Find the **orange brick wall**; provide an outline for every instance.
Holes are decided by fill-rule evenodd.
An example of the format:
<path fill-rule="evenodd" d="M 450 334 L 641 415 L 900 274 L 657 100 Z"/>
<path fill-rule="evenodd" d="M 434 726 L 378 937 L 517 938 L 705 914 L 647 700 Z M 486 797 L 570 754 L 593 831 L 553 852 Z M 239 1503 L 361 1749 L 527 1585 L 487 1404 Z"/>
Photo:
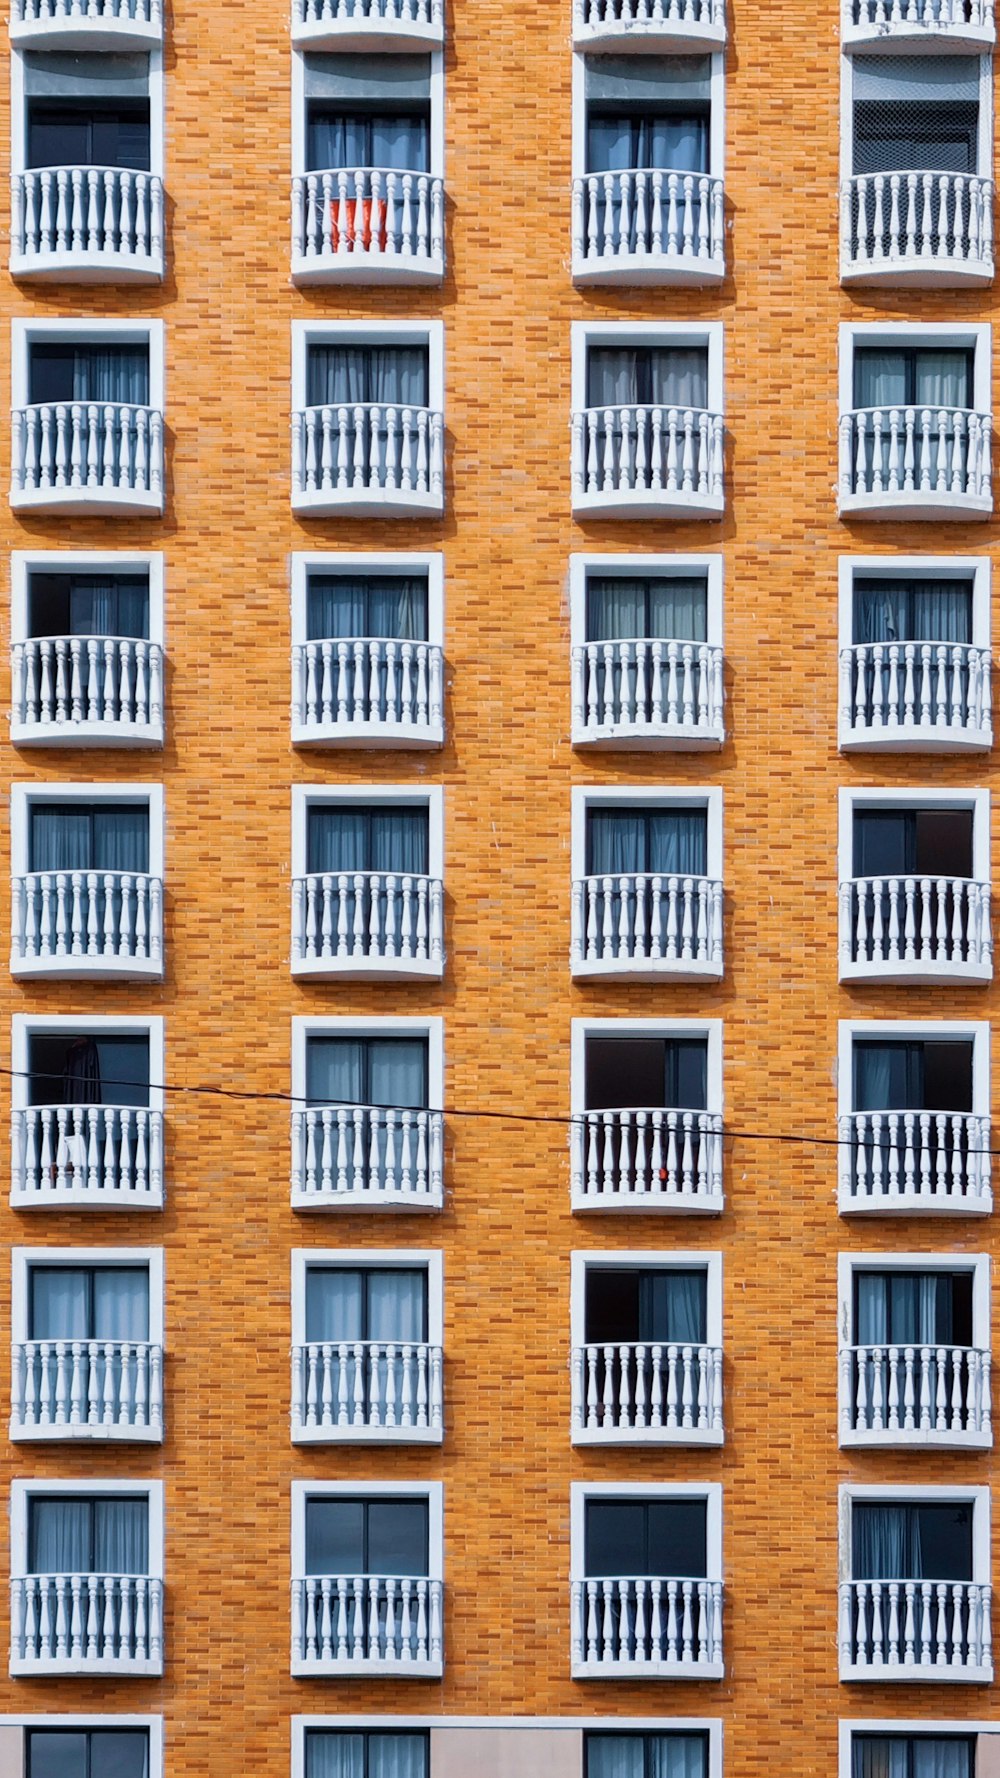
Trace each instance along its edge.
<path fill-rule="evenodd" d="M 836 520 L 836 324 L 843 319 L 990 319 L 993 293 L 842 293 L 837 268 L 838 18 L 835 0 L 800 11 L 735 0 L 725 91 L 730 273 L 721 291 L 573 291 L 569 277 L 570 65 L 568 0 L 461 0 L 449 9 L 446 88 L 448 274 L 442 291 L 295 290 L 289 285 L 290 61 L 287 0 L 239 11 L 178 0 L 168 24 L 166 61 L 169 276 L 161 291 L 16 287 L 0 273 L 5 315 L 163 316 L 170 491 L 163 521 L 0 515 L 2 547 L 159 547 L 166 558 L 167 744 L 160 756 L 2 751 L 5 781 L 160 779 L 165 783 L 167 972 L 163 986 L 4 982 L 3 1062 L 11 1012 L 163 1013 L 168 1082 L 267 1094 L 290 1089 L 290 1017 L 305 1013 L 441 1013 L 445 1018 L 446 1104 L 550 1118 L 551 1123 L 448 1118 L 446 1211 L 437 1218 L 299 1215 L 290 1211 L 287 1106 L 171 1091 L 167 1106 L 168 1204 L 164 1215 L 14 1214 L 0 1196 L 4 1243 L 165 1245 L 168 1435 L 161 1449 L 0 1445 L 0 1494 L 14 1477 L 163 1477 L 166 1490 L 166 1673 L 163 1681 L 0 1681 L 0 1712 L 116 1709 L 164 1714 L 169 1778 L 284 1778 L 295 1712 L 722 1716 L 728 1778 L 831 1778 L 839 1716 L 993 1716 L 997 1700 L 971 1688 L 840 1687 L 837 1680 L 836 1505 L 839 1480 L 991 1482 L 992 1455 L 839 1452 L 836 1413 L 836 1253 L 867 1248 L 984 1251 L 996 1237 L 978 1221 L 848 1224 L 836 1216 L 834 1068 L 838 1017 L 987 1017 L 996 989 L 839 988 L 835 953 L 838 785 L 989 785 L 991 761 L 846 758 L 836 753 L 838 553 L 989 550 L 997 525 L 850 526 Z M 446 572 L 447 744 L 440 755 L 294 753 L 289 741 L 289 553 L 295 548 L 443 548 Z M 723 551 L 729 740 L 720 755 L 573 755 L 569 733 L 568 556 L 576 550 Z M 573 523 L 569 510 L 569 322 L 586 319 L 721 319 L 725 321 L 728 507 L 721 523 Z M 727 1126 L 727 1209 L 721 1221 L 570 1218 L 566 1134 L 571 1016 L 722 1016 Z M 569 1252 L 630 1245 L 722 1249 L 725 1261 L 726 1446 L 720 1451 L 571 1451 L 569 1440 Z M 441 1245 L 445 1268 L 446 1440 L 441 1450 L 293 1448 L 289 1441 L 289 1253 L 294 1246 Z M 397 1477 L 445 1482 L 446 1672 L 442 1682 L 293 1681 L 289 1676 L 289 1492 L 292 1479 Z M 290 321 L 388 315 L 445 320 L 447 509 L 444 521 L 296 520 L 289 508 Z M 587 1479 L 723 1482 L 727 1678 L 719 1684 L 574 1683 L 569 1677 L 569 1484 Z M 290 785 L 401 781 L 444 785 L 448 967 L 442 985 L 295 983 L 289 973 Z M 725 796 L 726 976 L 721 986 L 576 984 L 569 981 L 569 813 L 571 784 L 722 784 Z M 754 1139 L 777 1131 L 816 1137 L 815 1147 Z M 1 1266 L 0 1329 L 9 1329 L 9 1274 Z"/>

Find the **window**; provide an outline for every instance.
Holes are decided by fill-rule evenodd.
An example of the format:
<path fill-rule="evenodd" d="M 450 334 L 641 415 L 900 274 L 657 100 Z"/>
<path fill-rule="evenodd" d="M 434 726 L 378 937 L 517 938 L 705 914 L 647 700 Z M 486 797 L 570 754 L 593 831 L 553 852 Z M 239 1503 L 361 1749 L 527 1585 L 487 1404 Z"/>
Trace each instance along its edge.
<path fill-rule="evenodd" d="M 687 1269 L 672 1266 L 646 1269 L 630 1266 L 614 1267 L 596 1264 L 586 1269 L 584 1337 L 587 1343 L 627 1342 L 704 1343 L 707 1337 L 707 1271 L 702 1267 Z"/>
<path fill-rule="evenodd" d="M 123 404 L 163 408 L 163 322 L 87 321 L 13 322 L 13 398 L 15 407 L 73 403 Z"/>
<path fill-rule="evenodd" d="M 293 1021 L 293 1202 L 314 1202 L 317 1196 L 345 1202 L 356 1190 L 388 1198 L 397 1190 L 404 1195 L 439 1193 L 442 1077 L 442 1021 L 415 1018 L 396 1021 L 375 1018 L 356 1020 L 305 1019 Z"/>
<path fill-rule="evenodd" d="M 709 172 L 709 128 L 712 66 L 710 57 L 617 58 L 603 55 L 585 62 L 586 114 L 586 171 L 601 173 L 629 169 L 661 169 L 695 173 Z"/>
<path fill-rule="evenodd" d="M 975 56 L 880 56 L 876 59 L 860 58 L 853 62 L 853 117 L 852 172 L 858 174 L 919 171 L 975 174 L 979 165 L 981 90 L 984 57 Z"/>
<path fill-rule="evenodd" d="M 428 1502 L 410 1498 L 366 1500 L 360 1497 L 305 1499 L 305 1533 L 306 1573 L 318 1575 L 423 1576 L 428 1573 Z"/>
<path fill-rule="evenodd" d="M 572 965 L 575 973 L 613 972 L 629 969 L 715 975 L 722 973 L 722 798 L 716 789 L 616 791 L 578 788 L 573 791 L 572 863 L 574 890 Z"/>
<path fill-rule="evenodd" d="M 309 1266 L 306 1271 L 305 1300 L 306 1341 L 311 1342 L 339 1341 L 392 1342 L 426 1342 L 428 1318 L 426 1269 L 361 1267 Z"/>
<path fill-rule="evenodd" d="M 969 1038 L 946 1040 L 857 1039 L 854 1045 L 854 1106 L 860 1112 L 891 1110 L 971 1112 L 973 1108 L 973 1040 Z"/>
<path fill-rule="evenodd" d="M 975 1737 L 930 1735 L 876 1735 L 857 1732 L 852 1739 L 851 1778 L 975 1778 Z"/>
<path fill-rule="evenodd" d="M 588 1111 L 632 1105 L 707 1110 L 708 1035 L 683 1036 L 599 1035 L 595 1033 L 586 1036 L 585 1055 L 585 1101 Z"/>
<path fill-rule="evenodd" d="M 120 1497 L 110 1494 L 91 1497 L 77 1493 L 64 1497 L 50 1495 L 28 1501 L 28 1573 L 33 1574 L 55 1574 L 146 1575 L 149 1566 L 148 1509 L 146 1500 L 130 1496 Z"/>
<path fill-rule="evenodd" d="M 414 792 L 409 786 L 378 786 L 345 793 L 293 788 L 293 970 L 367 973 L 372 967 L 394 972 L 440 974 L 443 968 L 442 797 L 441 789 Z"/>
<path fill-rule="evenodd" d="M 147 1728 L 59 1728 L 47 1727 L 43 1729 L 27 1729 L 25 1735 L 26 1769 L 25 1778 L 150 1778 L 150 1736 Z"/>
<path fill-rule="evenodd" d="M 709 1778 L 709 1736 L 701 1732 L 631 1733 L 586 1732 L 584 1736 L 584 1778 Z"/>
<path fill-rule="evenodd" d="M 158 171 L 162 164 L 162 78 L 160 54 L 30 51 L 14 57 L 14 169 L 97 168 L 143 172 Z"/>
<path fill-rule="evenodd" d="M 61 1028 L 30 1031 L 27 1038 L 28 1052 L 27 1100 L 33 1106 L 60 1104 L 148 1106 L 150 1102 L 150 1042 L 148 1029 L 128 1034 L 107 1032 L 103 1027 L 92 1031 Z"/>
<path fill-rule="evenodd" d="M 149 574 L 46 572 L 29 573 L 27 610 L 28 632 L 31 636 L 115 636 L 143 639 L 149 636 Z"/>
<path fill-rule="evenodd" d="M 305 1735 L 305 1778 L 430 1778 L 429 1736 L 426 1731 L 411 1732 L 308 1729 Z"/>
<path fill-rule="evenodd" d="M 149 809 L 145 804 L 83 807 L 80 803 L 47 803 L 29 805 L 28 871 L 125 871 L 147 875 L 149 868 Z"/>
<path fill-rule="evenodd" d="M 148 1266 L 80 1266 L 30 1264 L 28 1272 L 28 1339 L 33 1340 L 91 1340 L 148 1342 L 150 1321 Z"/>
<path fill-rule="evenodd" d="M 841 793 L 850 826 L 850 876 L 866 878 L 913 875 L 943 877 L 988 879 L 981 828 L 986 825 L 987 807 L 980 792 L 948 798 L 937 793 L 924 795 L 919 791 L 872 793 Z"/>
<path fill-rule="evenodd" d="M 374 65 L 370 57 L 357 55 L 324 55 L 312 53 L 303 57 L 306 100 L 306 170 L 375 168 L 414 172 L 430 171 L 431 57 L 417 55 L 382 58 Z"/>
<path fill-rule="evenodd" d="M 392 872 L 424 875 L 428 873 L 429 814 L 426 808 L 392 804 L 373 809 L 361 807 L 312 806 L 307 809 L 306 872 Z"/>

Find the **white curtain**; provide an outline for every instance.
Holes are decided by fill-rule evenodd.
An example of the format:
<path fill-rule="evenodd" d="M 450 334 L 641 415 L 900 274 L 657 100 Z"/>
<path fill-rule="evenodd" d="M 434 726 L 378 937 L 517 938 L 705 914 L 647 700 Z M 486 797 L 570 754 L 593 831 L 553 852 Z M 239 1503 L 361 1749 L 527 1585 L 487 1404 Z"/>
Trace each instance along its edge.
<path fill-rule="evenodd" d="M 611 640 L 654 639 L 702 641 L 707 640 L 707 584 L 702 577 L 671 578 L 588 577 L 587 590 L 587 640 Z"/>
<path fill-rule="evenodd" d="M 85 1339 L 146 1341 L 149 1334 L 149 1300 L 148 1271 L 138 1268 L 105 1268 L 33 1267 L 31 1273 L 30 1337 L 34 1339 Z"/>
<path fill-rule="evenodd" d="M 589 407 L 614 407 L 624 405 L 671 406 L 701 410 L 707 409 L 707 350 L 703 348 L 657 347 L 615 349 L 591 347 L 587 363 L 587 401 Z"/>
<path fill-rule="evenodd" d="M 306 1339 L 310 1342 L 370 1340 L 412 1343 L 424 1339 L 426 1276 L 422 1271 L 394 1268 L 366 1271 L 336 1267 L 310 1267 L 306 1275 Z"/>
<path fill-rule="evenodd" d="M 306 1778 L 427 1778 L 427 1737 L 422 1734 L 390 1733 L 385 1734 L 342 1731 L 310 1730 L 306 1739 Z"/>
<path fill-rule="evenodd" d="M 639 1734 L 589 1734 L 586 1739 L 586 1778 L 708 1778 L 707 1745 L 704 1735 Z"/>
<path fill-rule="evenodd" d="M 75 1574 L 143 1575 L 148 1572 L 148 1503 L 144 1497 L 69 1497 L 59 1498 L 37 1497 L 31 1502 L 29 1520 L 29 1572 L 45 1574 Z"/>

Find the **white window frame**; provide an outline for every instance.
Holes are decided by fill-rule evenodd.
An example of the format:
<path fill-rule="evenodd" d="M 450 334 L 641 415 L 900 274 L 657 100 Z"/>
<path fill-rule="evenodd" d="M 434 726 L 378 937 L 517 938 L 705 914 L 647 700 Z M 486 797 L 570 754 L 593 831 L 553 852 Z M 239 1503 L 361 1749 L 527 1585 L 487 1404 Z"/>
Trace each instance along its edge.
<path fill-rule="evenodd" d="M 355 1481 L 291 1481 L 292 1524 L 291 1529 L 291 1562 L 293 1578 L 305 1575 L 305 1504 L 308 1499 L 361 1498 L 365 1500 L 395 1498 L 427 1501 L 428 1512 L 428 1579 L 444 1581 L 444 1547 L 443 1524 L 444 1486 L 441 1482 L 418 1482 L 402 1479 L 397 1482 L 361 1480 Z"/>
<path fill-rule="evenodd" d="M 12 1771 L 4 1767 L 4 1778 L 24 1778 L 26 1767 L 26 1739 L 29 1732 L 40 1730 L 59 1730 L 96 1731 L 120 1729 L 143 1729 L 147 1731 L 149 1744 L 149 1778 L 163 1778 L 163 1717 L 127 1714 L 94 1714 L 75 1712 L 71 1713 L 28 1715 L 22 1714 L 0 1715 L 0 1753 L 7 1752 L 1 1741 L 5 1730 L 22 1731 L 18 1755 L 20 1762 Z"/>
<path fill-rule="evenodd" d="M 11 1331 L 13 1343 L 24 1343 L 28 1338 L 29 1275 L 32 1268 L 38 1266 L 67 1268 L 86 1267 L 145 1267 L 148 1274 L 149 1306 L 149 1344 L 164 1348 L 164 1248 L 150 1247 L 14 1247 L 11 1251 L 12 1283 Z"/>
<path fill-rule="evenodd" d="M 710 118 L 707 177 L 723 180 L 725 168 L 725 52 L 707 43 L 702 52 L 692 48 L 684 53 L 699 60 L 706 58 L 710 61 Z M 589 51 L 582 49 L 573 51 L 572 95 L 572 176 L 574 180 L 584 177 L 587 171 L 586 162 L 586 71 Z M 673 57 L 664 53 L 665 46 L 649 37 L 649 47 L 656 49 L 662 59 L 673 61 Z M 599 56 L 594 64 L 599 67 L 604 58 Z M 644 58 L 635 65 L 642 69 Z"/>
<path fill-rule="evenodd" d="M 426 345 L 428 350 L 428 411 L 444 414 L 444 323 L 439 320 L 357 320 L 353 321 L 292 321 L 292 410 L 298 412 L 306 408 L 308 350 L 310 345 Z"/>
<path fill-rule="evenodd" d="M 720 649 L 724 646 L 723 597 L 724 559 L 720 553 L 662 554 L 594 554 L 588 553 L 571 554 L 569 576 L 571 647 L 575 649 L 587 646 L 586 610 L 588 580 L 597 576 L 677 578 L 704 575 L 707 581 L 707 625 L 706 646 Z"/>
<path fill-rule="evenodd" d="M 428 58 L 430 63 L 430 101 L 428 178 L 443 180 L 445 175 L 445 88 L 444 55 L 442 48 L 401 43 L 395 54 Z M 306 101 L 304 56 L 309 55 L 334 57 L 345 54 L 357 54 L 356 50 L 303 43 L 292 48 L 291 95 L 291 161 L 293 178 L 306 174 Z M 370 64 L 373 71 L 377 70 L 380 58 L 374 54 Z"/>
<path fill-rule="evenodd" d="M 979 117 L 975 177 L 991 178 L 993 165 L 993 94 L 992 57 L 988 46 L 979 47 L 961 46 L 963 56 L 975 55 L 979 61 Z M 855 57 L 845 49 L 841 52 L 840 109 L 840 180 L 844 182 L 853 179 L 854 115 L 854 89 Z M 948 47 L 945 33 L 931 33 L 925 30 L 921 34 L 920 49 L 931 55 L 940 55 Z M 884 41 L 885 49 L 902 55 L 911 47 L 904 34 L 897 38 L 894 29 L 892 37 Z M 988 394 L 985 407 L 979 411 L 990 411 Z"/>
<path fill-rule="evenodd" d="M 336 1271 L 361 1267 L 388 1270 L 424 1270 L 427 1278 L 427 1345 L 443 1347 L 443 1255 L 440 1249 L 369 1248 L 319 1248 L 315 1249 L 293 1249 L 291 1256 L 291 1291 L 292 1345 L 306 1345 L 306 1277 L 310 1270 Z"/>
<path fill-rule="evenodd" d="M 31 638 L 28 623 L 29 588 L 31 576 L 37 573 L 65 574 L 106 572 L 113 575 L 147 574 L 149 589 L 149 643 L 165 648 L 164 587 L 164 555 L 159 551 L 90 550 L 17 550 L 10 555 L 11 642 L 21 643 Z"/>
<path fill-rule="evenodd" d="M 899 787 L 840 788 L 839 794 L 838 879 L 841 884 L 854 880 L 853 833 L 853 816 L 856 809 L 900 808 L 971 809 L 973 813 L 973 881 L 990 884 L 990 790 L 981 788 L 971 789 L 957 785 L 946 789 Z"/>
<path fill-rule="evenodd" d="M 306 876 L 307 811 L 311 807 L 325 804 L 330 806 L 349 805 L 406 804 L 428 809 L 428 878 L 442 881 L 444 876 L 443 791 L 442 786 L 400 785 L 293 785 L 292 790 L 292 876 L 298 878 Z"/>
<path fill-rule="evenodd" d="M 148 56 L 148 92 L 150 119 L 150 176 L 164 178 L 164 82 L 162 49 L 141 43 L 133 44 L 123 37 L 120 54 Z M 11 55 L 11 172 L 22 175 L 27 169 L 27 109 L 23 52 L 45 49 L 44 40 L 24 44 L 23 48 L 13 48 Z M 100 54 L 98 48 L 81 42 L 72 53 Z M 152 401 L 151 406 L 161 405 Z"/>
<path fill-rule="evenodd" d="M 838 579 L 839 600 L 838 643 L 841 651 L 860 645 L 854 636 L 853 599 L 856 578 L 876 579 L 890 581 L 950 578 L 968 580 L 972 590 L 972 647 L 989 650 L 990 640 L 991 563 L 988 557 L 967 555 L 940 556 L 884 555 L 874 556 L 845 555 L 839 558 Z"/>
<path fill-rule="evenodd" d="M 165 1022 L 161 1015 L 138 1016 L 94 1015 L 88 1013 L 79 1015 L 13 1014 L 11 1022 L 11 1044 L 12 1062 L 11 1103 L 14 1110 L 27 1109 L 27 1093 L 29 1046 L 32 1037 L 79 1031 L 107 1036 L 146 1036 L 149 1044 L 149 1111 L 163 1113 L 165 1097 L 164 1080 Z"/>
<path fill-rule="evenodd" d="M 61 343 L 128 344 L 147 343 L 149 356 L 149 410 L 163 411 L 165 403 L 164 324 L 162 320 L 105 319 L 81 317 L 70 319 L 12 319 L 11 324 L 11 364 L 12 408 L 21 410 L 29 405 L 28 344 L 57 339 Z"/>
<path fill-rule="evenodd" d="M 838 1571 L 841 1584 L 852 1582 L 852 1511 L 854 1503 L 878 1502 L 889 1505 L 912 1503 L 927 1504 L 953 1502 L 971 1505 L 973 1510 L 972 1551 L 973 1585 L 988 1585 L 990 1581 L 990 1490 L 989 1486 L 949 1485 L 899 1485 L 893 1482 L 876 1484 L 841 1483 L 838 1492 Z M 932 1680 L 942 1676 L 932 1667 L 928 1675 Z M 915 1668 L 913 1676 L 919 1680 L 921 1669 Z M 877 1679 L 879 1674 L 873 1669 L 870 1677 Z"/>
<path fill-rule="evenodd" d="M 58 783 L 41 782 L 12 784 L 10 788 L 11 804 L 11 870 L 14 877 L 28 875 L 29 810 L 32 806 L 48 803 L 79 802 L 84 805 L 116 803 L 148 805 L 149 853 L 147 877 L 163 880 L 164 871 L 164 786 L 156 783 L 123 783 L 117 782 Z M 72 957 L 66 959 L 66 968 L 72 968 Z"/>
<path fill-rule="evenodd" d="M 938 1736 L 974 1737 L 978 1740 L 1000 1738 L 1000 1726 L 997 1722 L 975 1721 L 934 1720 L 924 1719 L 901 1719 L 863 1718 L 839 1721 L 838 1752 L 838 1778 L 852 1778 L 852 1753 L 853 1739 L 856 1734 L 923 1736 L 933 1737 Z M 982 1772 L 979 1778 L 990 1778 L 989 1772 Z"/>
<path fill-rule="evenodd" d="M 605 322 L 573 321 L 571 325 L 571 404 L 573 412 L 583 412 L 587 410 L 586 391 L 588 354 L 591 346 L 650 346 L 707 347 L 707 412 L 721 416 L 725 413 L 723 360 L 724 346 L 724 324 L 720 322 L 683 323 L 665 322 Z"/>
<path fill-rule="evenodd" d="M 304 646 L 307 641 L 307 592 L 310 576 L 317 573 L 345 576 L 398 574 L 426 578 L 428 593 L 428 647 L 444 648 L 444 558 L 442 552 L 355 552 L 312 551 L 292 553 L 290 582 L 291 594 L 291 637 L 293 646 Z"/>
<path fill-rule="evenodd" d="M 639 807 L 688 806 L 704 804 L 707 812 L 706 851 L 706 879 L 724 883 L 723 856 L 723 789 L 719 786 L 693 785 L 689 787 L 673 784 L 661 786 L 575 786 L 571 792 L 571 875 L 574 883 L 586 877 L 586 818 L 588 810 L 602 806 L 633 805 Z"/>
<path fill-rule="evenodd" d="M 296 1715 L 291 1718 L 291 1778 L 305 1778 L 305 1739 L 307 1730 L 386 1731 L 426 1730 L 431 1735 L 431 1759 L 433 1763 L 435 1733 L 480 1731 L 526 1731 L 578 1736 L 581 1756 L 585 1733 L 597 1732 L 626 1733 L 634 1732 L 659 1733 L 701 1732 L 709 1737 L 709 1778 L 723 1778 L 722 1762 L 724 1725 L 719 1718 L 590 1716 L 586 1717 L 523 1717 L 383 1715 L 379 1716 L 348 1715 Z"/>
<path fill-rule="evenodd" d="M 11 1576 L 18 1579 L 27 1577 L 28 1543 L 28 1509 L 30 1500 L 48 1495 L 73 1496 L 123 1495 L 147 1498 L 148 1571 L 146 1578 L 164 1582 L 164 1559 L 163 1482 L 156 1480 L 137 1480 L 101 1477 L 84 1480 L 42 1478 L 12 1481 L 10 1501 L 11 1536 Z"/>
<path fill-rule="evenodd" d="M 990 324 L 928 323 L 873 322 L 841 323 L 839 329 L 839 397 L 841 414 L 854 412 L 854 354 L 857 347 L 874 347 L 907 349 L 922 346 L 972 348 L 974 352 L 973 411 L 987 414 L 991 412 L 992 345 Z"/>

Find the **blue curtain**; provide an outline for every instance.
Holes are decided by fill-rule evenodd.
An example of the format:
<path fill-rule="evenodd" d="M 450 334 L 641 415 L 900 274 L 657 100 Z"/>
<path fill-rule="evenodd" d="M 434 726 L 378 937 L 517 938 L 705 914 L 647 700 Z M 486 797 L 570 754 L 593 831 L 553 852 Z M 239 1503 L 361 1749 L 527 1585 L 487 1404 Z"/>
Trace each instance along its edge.
<path fill-rule="evenodd" d="M 706 1340 L 707 1317 L 707 1280 L 705 1271 L 659 1270 L 641 1273 L 639 1283 L 639 1340 L 674 1343 L 702 1343 Z"/>
<path fill-rule="evenodd" d="M 921 580 L 913 583 L 886 581 L 856 582 L 854 590 L 854 644 L 910 641 L 940 641 L 968 645 L 972 640 L 972 593 L 968 583 L 949 581 L 934 582 Z"/>
<path fill-rule="evenodd" d="M 77 1730 L 46 1729 L 26 1731 L 27 1770 L 26 1778 L 148 1778 L 149 1766 L 148 1730 L 141 1729 Z"/>
<path fill-rule="evenodd" d="M 36 871 L 102 870 L 146 874 L 149 868 L 149 816 L 147 807 L 124 805 L 88 809 L 78 806 L 35 804 L 30 810 L 29 870 Z"/>
<path fill-rule="evenodd" d="M 856 1041 L 853 1047 L 854 1087 L 854 1111 L 919 1110 L 924 1108 L 925 1084 L 924 1049 L 921 1043 L 879 1042 Z"/>
<path fill-rule="evenodd" d="M 707 817 L 705 810 L 654 810 L 638 808 L 590 809 L 587 818 L 587 873 L 591 875 L 651 873 L 702 876 L 706 875 Z"/>
<path fill-rule="evenodd" d="M 852 1508 L 853 1531 L 853 1579 L 922 1579 L 924 1574 L 920 1511 L 904 1505 L 862 1503 L 856 1501 Z"/>
<path fill-rule="evenodd" d="M 149 351 L 147 345 L 131 347 L 121 344 L 104 347 L 86 344 L 62 345 L 37 342 L 31 345 L 29 355 L 29 397 L 32 402 L 55 402 L 84 401 L 149 405 Z"/>
<path fill-rule="evenodd" d="M 148 1504 L 144 1498 L 83 1497 L 37 1498 L 31 1502 L 29 1521 L 29 1571 L 33 1573 L 65 1574 L 82 1573 L 145 1575 L 148 1571 Z"/>
<path fill-rule="evenodd" d="M 145 1341 L 149 1336 L 149 1300 L 148 1271 L 144 1268 L 86 1268 L 33 1266 L 31 1270 L 30 1319 L 30 1339 L 91 1339 Z"/>
<path fill-rule="evenodd" d="M 307 636 L 309 640 L 341 638 L 394 638 L 404 640 L 426 640 L 428 625 L 426 579 L 399 576 L 364 576 L 310 575 L 307 589 Z"/>
<path fill-rule="evenodd" d="M 425 1108 L 427 1104 L 427 1048 L 424 1040 L 400 1038 L 373 1039 L 316 1037 L 308 1039 L 305 1095 L 310 1104 L 366 1104 L 385 1107 Z"/>
<path fill-rule="evenodd" d="M 426 347 L 390 346 L 311 345 L 309 349 L 307 371 L 307 405 L 374 404 L 416 407 L 428 407 L 428 355 Z"/>
<path fill-rule="evenodd" d="M 587 584 L 587 640 L 626 640 L 646 638 L 704 642 L 707 637 L 707 584 L 702 577 L 641 579 L 624 577 L 589 577 Z"/>
<path fill-rule="evenodd" d="M 426 875 L 428 868 L 428 817 L 426 809 L 399 807 L 368 809 L 356 807 L 314 807 L 308 810 L 307 833 L 307 873 L 387 872 Z"/>
<path fill-rule="evenodd" d="M 707 350 L 703 348 L 657 347 L 615 349 L 590 347 L 587 361 L 587 403 L 589 407 L 611 407 L 625 405 L 660 405 L 703 410 L 707 408 L 708 390 Z"/>
<path fill-rule="evenodd" d="M 890 1272 L 859 1274 L 857 1278 L 857 1343 L 864 1345 L 920 1345 L 952 1342 L 952 1300 L 951 1279 L 931 1273 L 911 1274 Z"/>
<path fill-rule="evenodd" d="M 705 116 L 691 115 L 632 116 L 624 115 L 592 115 L 588 120 L 587 143 L 587 171 L 593 172 L 657 169 L 699 173 L 708 172 L 708 120 Z"/>
<path fill-rule="evenodd" d="M 971 368 L 969 354 L 964 350 L 936 350 L 926 347 L 906 352 L 864 348 L 855 353 L 855 406 L 862 409 L 910 405 L 951 408 L 971 407 Z"/>
<path fill-rule="evenodd" d="M 414 1342 L 426 1339 L 426 1272 L 395 1268 L 365 1270 L 319 1266 L 306 1269 L 306 1338 L 308 1342 L 351 1340 Z"/>
<path fill-rule="evenodd" d="M 707 1739 L 701 1734 L 643 1734 L 592 1734 L 586 1736 L 586 1778 L 708 1778 Z"/>
<path fill-rule="evenodd" d="M 143 579 L 81 577 L 70 582 L 70 634 L 77 636 L 108 636 L 144 639 L 149 637 L 149 606 L 148 583 Z"/>
<path fill-rule="evenodd" d="M 316 112 L 310 117 L 308 129 L 308 170 L 369 169 L 373 168 L 424 173 L 429 169 L 429 124 L 426 117 L 414 115 L 353 115 Z"/>
<path fill-rule="evenodd" d="M 427 1735 L 418 1733 L 368 1733 L 344 1731 L 308 1730 L 306 1738 L 306 1778 L 428 1778 Z"/>
<path fill-rule="evenodd" d="M 972 1746 L 967 1738 L 926 1736 L 866 1736 L 854 1736 L 852 1747 L 852 1778 L 973 1778 Z"/>

